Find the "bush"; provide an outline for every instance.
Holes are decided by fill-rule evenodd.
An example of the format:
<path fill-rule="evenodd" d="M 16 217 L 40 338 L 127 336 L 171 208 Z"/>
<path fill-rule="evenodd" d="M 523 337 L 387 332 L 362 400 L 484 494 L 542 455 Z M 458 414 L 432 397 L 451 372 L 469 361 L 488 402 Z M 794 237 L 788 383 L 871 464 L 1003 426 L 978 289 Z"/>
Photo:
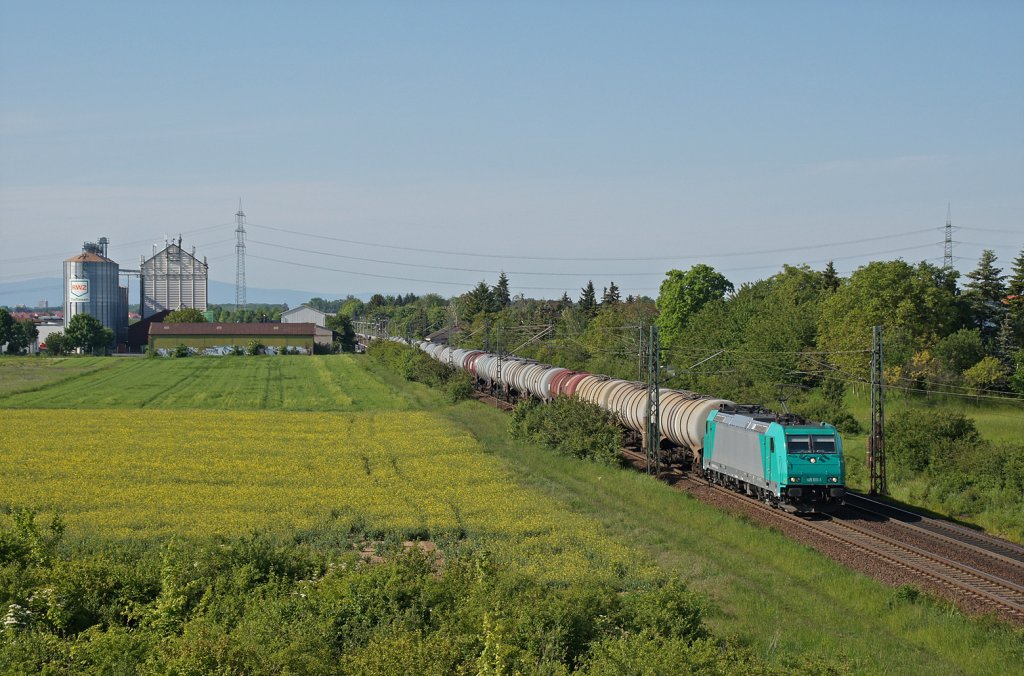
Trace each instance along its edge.
<path fill-rule="evenodd" d="M 517 439 L 542 444 L 572 457 L 589 459 L 603 464 L 614 465 L 619 463 L 620 458 L 619 451 L 622 445 L 622 430 L 615 422 L 613 417 L 595 404 L 573 398 L 559 397 L 549 404 L 542 404 L 532 400 L 522 402 L 514 408 L 509 424 L 510 434 Z"/>
<path fill-rule="evenodd" d="M 459 401 L 471 398 L 473 394 L 473 380 L 469 373 L 460 371 L 453 374 L 443 388 L 446 400 L 450 403 L 455 403 Z"/>
<path fill-rule="evenodd" d="M 247 354 L 254 356 L 260 354 L 264 346 L 260 343 L 258 339 L 254 338 L 248 341 L 246 350 Z"/>
<path fill-rule="evenodd" d="M 948 458 L 958 456 L 958 448 L 976 446 L 981 443 L 981 438 L 973 420 L 959 413 L 910 409 L 892 418 L 886 431 L 887 453 L 896 469 L 906 474 L 919 474 L 934 464 L 941 464 Z"/>
<path fill-rule="evenodd" d="M 179 344 L 173 349 L 172 356 L 176 358 L 184 358 L 190 356 L 190 350 L 187 346 L 183 344 Z"/>
<path fill-rule="evenodd" d="M 854 435 L 863 433 L 863 426 L 842 405 L 831 402 L 816 403 L 812 402 L 794 404 L 794 410 L 799 414 L 811 420 L 829 423 L 835 426 L 840 433 L 848 435 Z"/>
<path fill-rule="evenodd" d="M 396 342 L 379 340 L 371 342 L 367 353 L 370 358 L 397 372 L 408 380 L 425 384 L 432 387 L 442 388 L 446 386 L 449 381 L 459 376 L 459 372 L 435 360 L 419 349 Z"/>

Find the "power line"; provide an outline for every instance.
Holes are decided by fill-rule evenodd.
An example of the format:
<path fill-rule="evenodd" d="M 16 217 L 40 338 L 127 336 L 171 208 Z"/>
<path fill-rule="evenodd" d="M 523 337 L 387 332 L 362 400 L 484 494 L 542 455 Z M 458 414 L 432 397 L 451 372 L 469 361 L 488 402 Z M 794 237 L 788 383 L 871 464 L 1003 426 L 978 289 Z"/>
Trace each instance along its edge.
<path fill-rule="evenodd" d="M 635 261 L 698 260 L 710 258 L 721 258 L 751 255 L 751 251 L 737 252 L 724 252 L 678 256 L 630 257 L 568 257 L 546 256 L 528 256 L 444 250 L 384 244 L 305 232 L 271 226 L 247 223 L 251 226 L 284 233 L 364 246 L 424 253 L 482 258 L 553 261 L 579 261 L 592 262 Z M 906 232 L 824 244 L 791 246 L 775 249 L 760 249 L 752 253 L 769 254 L 805 250 L 810 250 L 885 240 L 934 231 L 934 227 Z"/>

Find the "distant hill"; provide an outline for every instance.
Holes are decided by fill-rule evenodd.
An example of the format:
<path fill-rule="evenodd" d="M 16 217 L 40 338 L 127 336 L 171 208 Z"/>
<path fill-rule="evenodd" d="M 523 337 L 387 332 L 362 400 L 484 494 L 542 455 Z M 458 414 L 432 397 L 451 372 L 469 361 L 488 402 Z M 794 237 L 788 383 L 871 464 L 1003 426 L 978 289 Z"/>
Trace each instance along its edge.
<path fill-rule="evenodd" d="M 0 306 L 14 307 L 20 305 L 36 307 L 40 300 L 46 300 L 50 307 L 60 307 L 63 302 L 63 280 L 59 278 L 35 278 L 14 282 L 0 282 Z M 346 293 L 315 292 L 290 289 L 271 289 L 248 287 L 247 292 L 247 301 L 251 303 L 287 303 L 289 307 L 296 307 L 314 297 L 320 297 L 326 299 L 335 299 L 345 297 Z M 210 280 L 208 287 L 210 304 L 233 304 L 235 299 L 235 289 L 234 284 Z M 354 294 L 364 301 L 369 299 L 370 293 Z M 129 297 L 129 303 L 138 303 L 138 297 Z"/>

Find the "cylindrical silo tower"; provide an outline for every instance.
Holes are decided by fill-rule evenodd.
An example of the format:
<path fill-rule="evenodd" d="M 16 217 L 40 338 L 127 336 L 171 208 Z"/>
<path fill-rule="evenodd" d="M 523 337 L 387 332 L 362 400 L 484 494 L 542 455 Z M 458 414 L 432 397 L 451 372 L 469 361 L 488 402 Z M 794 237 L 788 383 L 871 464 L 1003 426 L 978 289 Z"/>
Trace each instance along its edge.
<path fill-rule="evenodd" d="M 106 257 L 106 238 L 102 238 L 99 244 L 88 242 L 84 243 L 82 253 L 64 261 L 64 318 L 66 327 L 74 315 L 86 313 L 96 318 L 107 328 L 112 330 L 117 342 L 124 341 L 127 331 L 127 309 L 125 293 L 119 285 L 119 265 Z"/>

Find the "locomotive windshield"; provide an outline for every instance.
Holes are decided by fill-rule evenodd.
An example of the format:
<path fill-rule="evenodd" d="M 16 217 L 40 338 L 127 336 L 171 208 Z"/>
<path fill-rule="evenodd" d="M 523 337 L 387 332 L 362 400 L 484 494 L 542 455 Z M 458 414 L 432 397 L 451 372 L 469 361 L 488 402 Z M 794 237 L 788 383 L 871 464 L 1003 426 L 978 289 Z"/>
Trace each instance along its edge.
<path fill-rule="evenodd" d="M 828 435 L 787 435 L 787 448 L 789 453 L 799 454 L 802 453 L 836 453 L 836 444 L 834 436 Z"/>

